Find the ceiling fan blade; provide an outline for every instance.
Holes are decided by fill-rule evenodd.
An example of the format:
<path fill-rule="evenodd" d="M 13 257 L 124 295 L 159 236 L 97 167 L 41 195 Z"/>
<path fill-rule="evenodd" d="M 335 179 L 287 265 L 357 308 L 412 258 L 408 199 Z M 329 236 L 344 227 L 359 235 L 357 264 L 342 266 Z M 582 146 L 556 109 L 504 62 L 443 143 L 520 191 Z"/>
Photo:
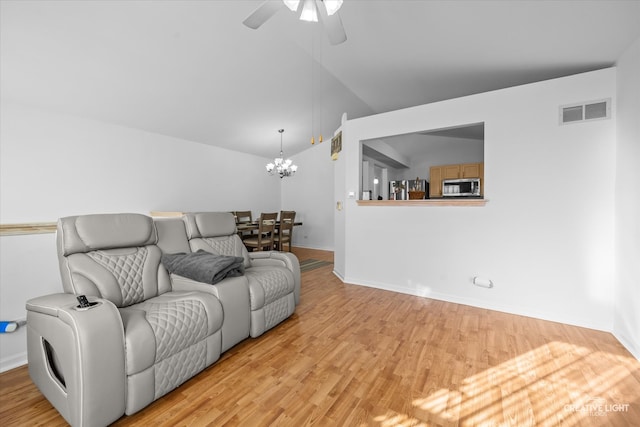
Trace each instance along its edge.
<path fill-rule="evenodd" d="M 346 41 L 347 37 L 341 20 L 337 11 L 332 15 L 328 15 L 326 8 L 322 1 L 323 0 L 316 0 L 316 4 L 319 17 L 324 27 L 330 42 L 333 45 L 337 45 Z"/>
<path fill-rule="evenodd" d="M 243 24 L 250 28 L 255 29 L 259 28 L 263 24 L 278 11 L 286 5 L 281 1 L 266 0 L 252 13 L 243 21 Z"/>

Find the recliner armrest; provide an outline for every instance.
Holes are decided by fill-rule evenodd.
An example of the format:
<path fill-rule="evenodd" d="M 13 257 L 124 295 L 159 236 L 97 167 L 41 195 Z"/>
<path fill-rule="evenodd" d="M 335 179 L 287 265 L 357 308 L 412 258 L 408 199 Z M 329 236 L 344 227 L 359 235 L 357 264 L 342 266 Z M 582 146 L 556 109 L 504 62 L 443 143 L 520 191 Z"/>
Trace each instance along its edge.
<path fill-rule="evenodd" d="M 26 302 L 27 317 L 28 369 L 33 382 L 72 426 L 108 425 L 121 417 L 125 410 L 126 386 L 124 336 L 123 324 L 117 308 L 109 300 L 94 299 L 98 304 L 86 309 L 77 308 L 78 302 L 73 294 L 54 294 L 32 299 Z"/>
<path fill-rule="evenodd" d="M 289 252 L 269 251 L 248 252 L 251 261 L 251 265 L 256 267 L 261 266 L 277 265 L 285 267 L 292 271 L 294 278 L 294 291 L 295 305 L 299 304 L 301 283 L 301 276 L 299 260 L 294 254 Z"/>

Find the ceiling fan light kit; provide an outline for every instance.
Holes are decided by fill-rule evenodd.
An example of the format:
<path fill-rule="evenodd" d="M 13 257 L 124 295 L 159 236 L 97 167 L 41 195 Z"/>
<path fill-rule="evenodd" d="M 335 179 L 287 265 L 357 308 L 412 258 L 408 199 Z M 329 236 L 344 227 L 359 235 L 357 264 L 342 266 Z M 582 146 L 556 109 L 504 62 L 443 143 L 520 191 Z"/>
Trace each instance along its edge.
<path fill-rule="evenodd" d="M 303 0 L 303 8 L 300 17 L 301 20 L 312 22 L 317 22 L 318 20 L 317 15 L 316 0 Z M 320 0 L 319 2 L 323 4 L 328 16 L 331 16 L 337 12 L 340 8 L 342 6 L 343 0 Z M 300 0 L 283 0 L 283 2 L 290 10 L 294 12 L 298 11 Z"/>
<path fill-rule="evenodd" d="M 326 8 L 327 12 L 328 15 L 331 16 L 339 10 L 343 3 L 343 0 L 324 0 L 323 2 Z"/>
<path fill-rule="evenodd" d="M 277 12 L 286 6 L 290 11 L 297 12 L 301 9 L 299 17 L 300 20 L 311 22 L 316 22 L 320 21 L 324 27 L 331 44 L 337 45 L 346 41 L 346 35 L 338 11 L 343 4 L 343 0 L 281 0 L 283 1 L 266 0 L 252 13 L 243 21 L 243 25 L 256 30 Z"/>
<path fill-rule="evenodd" d="M 300 1 L 301 0 L 283 0 L 283 2 L 290 10 L 294 12 L 297 11 Z"/>
<path fill-rule="evenodd" d="M 318 20 L 317 12 L 314 0 L 304 0 L 302 11 L 300 15 L 300 20 L 311 22 L 317 22 Z"/>

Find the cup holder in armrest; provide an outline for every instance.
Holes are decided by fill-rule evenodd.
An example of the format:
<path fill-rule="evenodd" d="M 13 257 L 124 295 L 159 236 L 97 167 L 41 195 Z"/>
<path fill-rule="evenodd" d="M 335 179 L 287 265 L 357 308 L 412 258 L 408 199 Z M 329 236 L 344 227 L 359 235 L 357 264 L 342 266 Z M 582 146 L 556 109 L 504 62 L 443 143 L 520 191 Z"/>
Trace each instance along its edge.
<path fill-rule="evenodd" d="M 88 306 L 83 307 L 79 305 L 76 305 L 74 308 L 75 310 L 80 311 L 86 311 L 94 308 L 97 307 L 103 303 L 99 301 L 95 301 L 97 302 L 90 302 Z"/>

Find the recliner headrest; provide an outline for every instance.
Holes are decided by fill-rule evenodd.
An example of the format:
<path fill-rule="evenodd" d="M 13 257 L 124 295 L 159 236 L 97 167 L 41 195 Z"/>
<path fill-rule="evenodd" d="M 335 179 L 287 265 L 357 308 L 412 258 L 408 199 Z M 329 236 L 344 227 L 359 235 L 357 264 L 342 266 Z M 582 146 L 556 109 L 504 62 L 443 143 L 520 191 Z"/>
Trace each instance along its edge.
<path fill-rule="evenodd" d="M 152 218 L 141 214 L 126 213 L 118 214 L 99 214 L 65 217 L 58 220 L 57 232 L 60 245 L 59 249 L 64 256 L 76 253 L 89 252 L 94 250 L 135 247 L 153 244 L 157 243 L 157 233 Z"/>
<path fill-rule="evenodd" d="M 236 225 L 234 217 L 230 212 L 203 212 L 201 213 L 185 213 L 184 216 L 188 238 L 203 238 L 225 236 L 236 234 Z"/>

